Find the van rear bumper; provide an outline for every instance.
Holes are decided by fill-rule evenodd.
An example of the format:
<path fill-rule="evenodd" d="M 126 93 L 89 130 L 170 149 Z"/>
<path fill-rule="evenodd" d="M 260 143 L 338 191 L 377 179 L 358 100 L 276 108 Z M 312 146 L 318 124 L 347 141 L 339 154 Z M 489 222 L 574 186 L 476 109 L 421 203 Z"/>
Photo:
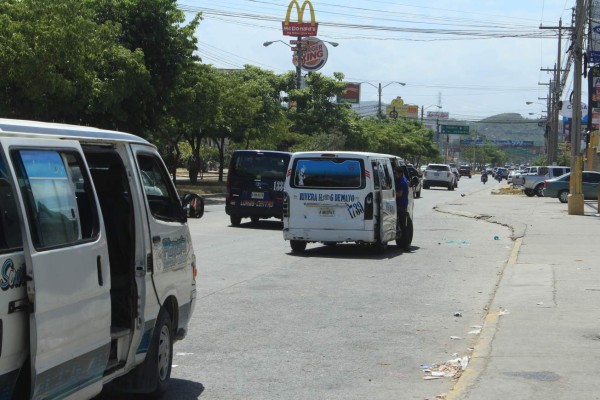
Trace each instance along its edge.
<path fill-rule="evenodd" d="M 273 207 L 268 208 L 266 207 L 254 207 L 242 206 L 226 204 L 225 210 L 227 215 L 233 216 L 237 216 L 243 218 L 257 217 L 264 218 L 275 218 L 282 219 L 283 209 L 281 204 L 277 204 Z"/>
<path fill-rule="evenodd" d="M 283 236 L 285 240 L 297 240 L 311 242 L 359 242 L 374 243 L 376 240 L 374 230 L 342 230 L 338 229 L 334 230 L 330 229 L 293 229 L 285 228 L 283 231 Z"/>

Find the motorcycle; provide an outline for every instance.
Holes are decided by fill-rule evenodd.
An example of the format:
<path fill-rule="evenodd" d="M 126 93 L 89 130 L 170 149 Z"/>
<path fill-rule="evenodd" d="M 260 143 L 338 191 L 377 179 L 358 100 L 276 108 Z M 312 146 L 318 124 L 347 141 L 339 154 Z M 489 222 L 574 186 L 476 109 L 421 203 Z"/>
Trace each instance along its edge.
<path fill-rule="evenodd" d="M 481 183 L 482 181 L 485 185 L 487 181 L 488 179 L 488 178 L 487 174 L 483 174 L 481 177 Z"/>
<path fill-rule="evenodd" d="M 497 181 L 500 182 L 502 181 L 502 175 L 501 173 L 497 173 L 496 176 Z"/>

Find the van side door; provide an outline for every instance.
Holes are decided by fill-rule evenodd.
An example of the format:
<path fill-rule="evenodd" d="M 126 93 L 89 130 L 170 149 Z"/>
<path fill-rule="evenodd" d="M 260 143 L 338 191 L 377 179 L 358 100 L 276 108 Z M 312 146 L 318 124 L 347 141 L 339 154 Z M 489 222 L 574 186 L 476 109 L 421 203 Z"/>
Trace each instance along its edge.
<path fill-rule="evenodd" d="M 144 224 L 149 230 L 142 233 L 147 236 L 144 240 L 147 244 L 148 275 L 156 291 L 156 297 L 147 295 L 147 299 L 157 298 L 159 302 L 158 307 L 163 306 L 166 299 L 171 295 L 178 301 L 173 304 L 178 315 L 179 327 L 186 326 L 193 310 L 193 303 L 196 293 L 194 274 L 192 267 L 195 259 L 186 217 L 177 193 L 164 164 L 157 151 L 153 147 L 141 145 L 131 145 L 137 168 L 137 173 L 141 187 L 147 222 Z M 144 311 L 145 315 L 145 333 L 152 329 L 159 310 L 146 307 Z M 174 326 L 174 334 L 178 333 L 178 327 Z"/>
<path fill-rule="evenodd" d="M 101 391 L 103 374 L 110 352 L 110 283 L 108 249 L 97 198 L 80 145 L 77 141 L 18 138 L 0 138 L 1 151 L 9 162 L 7 172 L 17 190 L 16 196 L 21 224 L 26 267 L 29 310 L 32 398 L 61 398 L 76 394 L 83 397 L 91 397 Z"/>
<path fill-rule="evenodd" d="M 388 159 L 379 159 L 377 162 L 380 184 L 381 188 L 380 193 L 380 237 L 385 241 L 390 241 L 395 239 L 396 235 L 396 217 L 397 213 L 396 206 L 396 197 L 394 181 L 394 176 L 390 160 Z"/>

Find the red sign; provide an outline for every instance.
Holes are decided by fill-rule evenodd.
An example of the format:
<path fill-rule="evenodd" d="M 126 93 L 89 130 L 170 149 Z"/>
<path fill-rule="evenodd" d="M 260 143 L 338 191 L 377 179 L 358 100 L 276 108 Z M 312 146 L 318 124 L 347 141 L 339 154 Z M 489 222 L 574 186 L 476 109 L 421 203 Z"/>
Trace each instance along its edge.
<path fill-rule="evenodd" d="M 289 4 L 287 10 L 285 22 L 282 22 L 282 27 L 283 35 L 288 36 L 295 36 L 299 37 L 306 36 L 316 36 L 318 29 L 318 24 L 315 20 L 314 8 L 309 0 L 305 0 L 301 7 L 297 0 L 292 0 Z M 308 23 L 303 22 L 303 15 L 307 5 L 309 8 L 312 22 Z M 291 11 L 293 7 L 295 7 L 298 15 L 298 22 L 290 22 Z"/>
<path fill-rule="evenodd" d="M 337 98 L 337 103 L 347 103 L 358 104 L 360 97 L 360 83 L 352 83 L 346 82 L 346 88 L 343 94 L 339 95 Z"/>

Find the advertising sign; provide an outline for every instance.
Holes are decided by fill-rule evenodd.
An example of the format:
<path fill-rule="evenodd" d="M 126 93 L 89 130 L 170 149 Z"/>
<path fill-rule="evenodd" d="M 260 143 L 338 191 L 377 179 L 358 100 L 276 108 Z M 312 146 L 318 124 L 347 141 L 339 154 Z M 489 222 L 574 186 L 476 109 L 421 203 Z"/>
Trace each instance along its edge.
<path fill-rule="evenodd" d="M 591 109 L 591 119 L 588 114 L 588 124 L 587 128 L 591 131 L 597 131 L 600 126 L 600 66 L 595 66 L 589 69 L 588 80 L 588 99 L 589 105 Z"/>
<path fill-rule="evenodd" d="M 419 110 L 419 106 L 415 105 L 405 104 L 401 97 L 397 97 L 396 99 L 392 100 L 391 104 L 386 107 L 386 115 L 395 118 L 401 117 L 402 118 L 411 118 L 418 119 Z"/>
<path fill-rule="evenodd" d="M 587 52 L 589 59 L 589 63 L 600 63 L 600 0 L 592 0 L 590 6 L 590 18 L 591 30 L 589 43 L 589 47 Z"/>
<path fill-rule="evenodd" d="M 345 103 L 358 104 L 360 97 L 360 83 L 354 83 L 346 82 L 346 89 L 337 99 L 337 103 Z"/>
<path fill-rule="evenodd" d="M 560 111 L 560 115 L 567 118 L 572 118 L 572 110 L 573 104 L 569 101 L 563 101 L 563 103 L 562 107 Z M 588 114 L 588 109 L 587 105 L 583 102 L 581 102 L 581 116 L 582 118 L 586 115 Z"/>
<path fill-rule="evenodd" d="M 282 22 L 282 30 L 284 36 L 295 36 L 299 37 L 308 36 L 313 36 L 317 35 L 318 27 L 318 23 L 316 23 L 314 9 L 310 1 L 306 0 L 300 6 L 297 0 L 292 0 L 289 4 L 287 10 L 285 22 Z M 307 6 L 309 7 L 311 19 L 310 23 L 303 22 L 303 17 Z M 298 22 L 290 22 L 291 12 L 293 7 L 295 6 L 298 17 Z"/>
<path fill-rule="evenodd" d="M 427 118 L 430 119 L 449 119 L 449 112 L 429 111 L 427 113 Z"/>
<path fill-rule="evenodd" d="M 328 51 L 324 42 L 315 37 L 302 38 L 302 42 L 296 45 L 302 47 L 302 60 L 301 69 L 307 71 L 318 71 L 326 64 L 328 57 Z M 298 52 L 295 52 L 293 56 L 293 65 L 297 66 L 298 61 L 297 60 Z"/>

